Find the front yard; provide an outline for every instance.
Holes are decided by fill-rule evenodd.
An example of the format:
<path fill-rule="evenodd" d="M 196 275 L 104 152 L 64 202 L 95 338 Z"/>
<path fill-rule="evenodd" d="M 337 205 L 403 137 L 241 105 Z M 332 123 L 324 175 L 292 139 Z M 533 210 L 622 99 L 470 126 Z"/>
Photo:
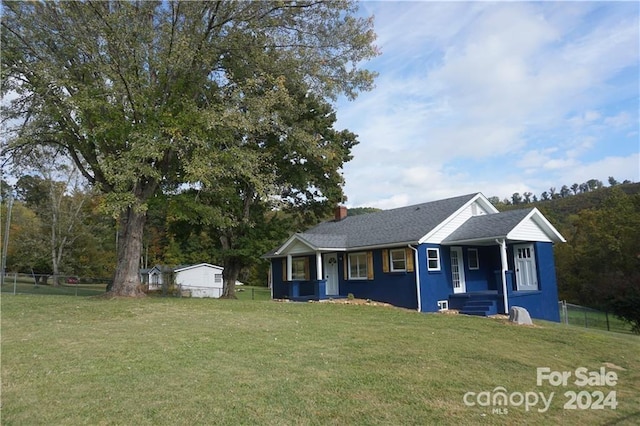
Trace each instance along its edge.
<path fill-rule="evenodd" d="M 467 424 L 601 424 L 611 422 L 637 424 L 640 420 L 640 337 L 589 330 L 542 322 L 530 327 L 508 325 L 504 320 L 453 315 L 429 314 L 382 306 L 311 303 L 279 303 L 274 301 L 150 298 L 133 300 L 24 295 L 2 295 L 2 423 L 6 425 L 97 424 Z M 590 373 L 616 374 L 615 385 L 575 385 L 576 369 L 583 367 Z M 572 374 L 566 386 L 554 386 L 545 378 L 538 387 L 537 367 Z M 614 392 L 617 405 L 594 406 L 600 391 L 605 397 Z M 502 391 L 512 398 L 504 405 L 495 405 L 493 397 Z M 576 393 L 575 410 L 570 407 L 571 392 Z M 551 400 L 545 412 L 543 400 Z M 519 404 L 519 394 L 528 399 Z M 532 406 L 534 392 L 539 401 Z"/>

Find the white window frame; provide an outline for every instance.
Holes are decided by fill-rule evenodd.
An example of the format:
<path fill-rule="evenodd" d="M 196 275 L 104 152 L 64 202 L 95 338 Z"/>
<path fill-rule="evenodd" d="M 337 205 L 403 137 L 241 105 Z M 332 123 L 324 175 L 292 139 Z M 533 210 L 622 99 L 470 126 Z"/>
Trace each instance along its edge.
<path fill-rule="evenodd" d="M 389 256 L 390 272 L 404 272 L 407 270 L 406 265 L 407 267 L 406 251 L 403 247 L 399 249 L 393 249 L 389 250 Z M 402 268 L 395 268 L 394 259 L 394 253 L 396 254 L 401 253 L 402 259 L 396 259 L 395 262 L 402 262 L 403 266 Z"/>
<path fill-rule="evenodd" d="M 357 252 L 355 253 L 348 253 L 348 274 L 349 280 L 368 280 L 368 261 L 367 252 Z M 355 277 L 352 273 L 353 271 L 352 264 L 353 266 L 353 260 L 356 260 L 356 269 L 358 273 Z M 364 272 L 364 276 L 361 276 L 361 272 Z M 364 260 L 361 264 L 359 259 Z M 363 270 L 360 269 L 363 267 Z"/>
<path fill-rule="evenodd" d="M 223 275 L 221 274 L 216 273 L 215 275 L 214 273 L 214 282 L 217 283 L 222 283 L 223 281 Z"/>
<path fill-rule="evenodd" d="M 292 269 L 292 281 L 303 281 L 308 280 L 307 274 L 305 273 L 306 271 L 307 258 L 303 257 L 293 257 L 292 260 L 291 271 Z"/>
<path fill-rule="evenodd" d="M 479 264 L 479 260 L 478 249 L 476 248 L 469 248 L 468 250 L 467 248 L 468 268 L 470 270 L 478 270 L 480 269 Z M 475 262 L 475 266 L 471 264 L 473 259 Z"/>
<path fill-rule="evenodd" d="M 448 300 L 440 300 L 437 302 L 438 308 L 441 311 L 445 311 L 449 309 L 448 306 Z"/>
<path fill-rule="evenodd" d="M 441 271 L 440 249 L 438 248 L 427 248 L 426 252 L 427 258 L 427 267 L 428 271 Z M 430 252 L 435 252 L 436 256 L 434 257 L 433 258 L 429 256 Z M 433 267 L 431 266 L 431 262 L 433 259 L 436 263 L 437 264 Z"/>

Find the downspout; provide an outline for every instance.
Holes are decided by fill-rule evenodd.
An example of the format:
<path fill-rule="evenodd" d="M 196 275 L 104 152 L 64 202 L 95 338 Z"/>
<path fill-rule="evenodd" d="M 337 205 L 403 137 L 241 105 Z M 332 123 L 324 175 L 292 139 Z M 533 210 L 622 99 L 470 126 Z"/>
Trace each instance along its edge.
<path fill-rule="evenodd" d="M 508 267 L 507 253 L 506 244 L 506 239 L 500 240 L 494 240 L 500 245 L 501 265 L 501 272 L 502 284 L 503 296 L 504 310 L 507 315 L 509 312 L 509 306 L 507 290 L 507 282 L 506 275 Z"/>
<path fill-rule="evenodd" d="M 409 248 L 414 251 L 415 256 L 414 257 L 414 261 L 416 277 L 417 302 L 417 311 L 421 313 L 421 293 L 420 278 L 419 261 L 418 250 L 412 246 L 408 245 Z"/>

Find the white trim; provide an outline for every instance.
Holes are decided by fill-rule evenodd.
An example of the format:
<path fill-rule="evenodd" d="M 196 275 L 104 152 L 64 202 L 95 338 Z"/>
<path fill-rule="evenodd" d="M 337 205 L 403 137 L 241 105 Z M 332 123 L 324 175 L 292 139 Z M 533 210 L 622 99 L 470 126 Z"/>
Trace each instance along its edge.
<path fill-rule="evenodd" d="M 566 242 L 566 240 L 557 230 L 544 216 L 535 206 L 530 213 L 521 221 L 515 226 L 512 229 L 506 236 L 509 239 L 515 239 L 513 235 L 518 233 L 518 229 L 525 221 L 531 220 L 550 238 L 551 242 Z M 528 238 L 527 241 L 531 241 Z"/>
<path fill-rule="evenodd" d="M 419 258 L 418 249 L 410 245 L 407 246 L 414 252 L 414 269 L 416 276 L 416 280 L 417 302 L 417 311 L 421 313 L 421 292 L 420 279 Z"/>
<path fill-rule="evenodd" d="M 436 243 L 440 243 L 440 241 L 428 241 L 432 236 L 436 234 L 450 222 L 471 205 L 477 202 L 480 204 L 490 212 L 489 214 L 494 213 L 500 213 L 488 200 L 482 193 L 478 193 L 452 214 L 444 220 L 433 229 L 421 238 L 418 242 L 420 244 L 427 242 Z"/>
<path fill-rule="evenodd" d="M 316 279 L 319 281 L 323 279 L 323 269 L 322 255 L 320 251 L 316 252 Z"/>
<path fill-rule="evenodd" d="M 351 252 L 347 254 L 347 263 L 348 271 L 347 276 L 349 280 L 367 280 L 369 275 L 368 266 L 368 256 L 366 251 L 360 251 L 356 252 Z M 364 277 L 352 277 L 351 272 L 351 257 L 356 255 L 364 255 L 365 275 Z"/>
<path fill-rule="evenodd" d="M 273 278 L 274 280 L 273 273 L 273 266 L 272 262 L 269 262 L 269 282 L 270 294 L 270 298 L 273 299 L 274 283 Z"/>
<path fill-rule="evenodd" d="M 323 261 L 323 269 L 326 276 L 325 278 L 326 280 L 325 292 L 327 296 L 334 296 L 339 294 L 340 284 L 339 272 L 338 267 L 338 257 L 337 253 L 333 252 L 334 253 L 325 253 Z M 330 282 L 335 282 L 335 288 L 329 286 Z M 331 262 L 332 258 L 336 262 Z"/>
<path fill-rule="evenodd" d="M 441 257 L 440 248 L 428 247 L 426 249 L 426 256 L 427 270 L 430 271 L 441 271 L 442 267 L 441 262 L 442 262 Z M 437 259 L 437 267 L 432 269 L 429 265 L 430 258 L 429 257 L 429 251 L 431 250 L 435 250 L 437 254 L 436 261 Z"/>
<path fill-rule="evenodd" d="M 464 260 L 463 251 L 461 246 L 450 247 L 451 272 L 452 286 L 454 294 L 466 293 L 466 286 L 465 265 Z M 454 277 L 454 252 L 455 254 L 456 266 L 458 270 L 456 272 L 458 276 L 458 287 L 455 286 Z"/>
<path fill-rule="evenodd" d="M 535 245 L 532 243 L 527 243 L 523 244 L 513 244 L 514 267 L 515 271 L 516 287 L 518 291 L 534 291 L 539 290 L 538 275 L 536 260 Z M 517 256 L 520 250 L 522 250 L 522 257 Z M 521 269 L 526 266 L 529 266 L 530 268 Z"/>
<path fill-rule="evenodd" d="M 477 248 L 467 248 L 467 252 L 468 268 L 470 271 L 473 270 L 478 270 L 480 269 L 479 260 L 479 252 Z M 472 259 L 475 259 L 476 263 L 475 267 L 472 267 L 471 262 Z M 470 253 L 472 252 L 476 253 L 473 257 Z"/>
<path fill-rule="evenodd" d="M 388 249 L 389 263 L 389 271 L 392 272 L 406 272 L 407 268 L 407 267 L 406 249 L 404 247 L 400 248 Z M 399 269 L 395 269 L 393 266 L 393 252 L 399 252 L 397 251 L 402 251 L 404 258 L 404 268 Z"/>
<path fill-rule="evenodd" d="M 221 270 L 225 269 L 223 267 L 207 263 L 200 263 L 198 264 L 191 265 L 176 269 L 173 270 L 173 272 L 179 272 L 203 266 Z"/>
<path fill-rule="evenodd" d="M 506 274 L 508 269 L 507 250 L 505 238 L 501 240 L 495 240 L 500 245 L 501 263 L 501 273 L 503 292 L 503 298 L 504 310 L 507 315 L 509 312 L 509 304 L 507 290 L 507 283 Z"/>
<path fill-rule="evenodd" d="M 438 300 L 437 303 L 440 312 L 441 311 L 446 311 L 449 309 L 448 306 L 448 300 Z"/>

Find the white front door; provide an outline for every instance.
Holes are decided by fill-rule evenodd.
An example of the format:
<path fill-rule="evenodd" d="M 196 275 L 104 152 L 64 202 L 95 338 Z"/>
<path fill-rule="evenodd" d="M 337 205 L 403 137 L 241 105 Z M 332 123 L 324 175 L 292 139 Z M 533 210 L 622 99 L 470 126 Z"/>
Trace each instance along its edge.
<path fill-rule="evenodd" d="M 324 271 L 324 275 L 326 282 L 326 294 L 331 296 L 340 294 L 339 293 L 338 270 L 337 255 L 336 253 L 324 254 L 324 260 L 323 265 Z"/>
<path fill-rule="evenodd" d="M 514 245 L 514 263 L 516 275 L 516 284 L 518 290 L 538 290 L 537 273 L 535 263 L 535 256 L 533 244 L 523 244 L 521 245 Z"/>
<path fill-rule="evenodd" d="M 464 265 L 462 251 L 462 247 L 451 247 L 450 251 L 451 263 L 451 269 L 453 289 L 454 293 L 466 293 L 466 287 L 464 269 Z"/>

